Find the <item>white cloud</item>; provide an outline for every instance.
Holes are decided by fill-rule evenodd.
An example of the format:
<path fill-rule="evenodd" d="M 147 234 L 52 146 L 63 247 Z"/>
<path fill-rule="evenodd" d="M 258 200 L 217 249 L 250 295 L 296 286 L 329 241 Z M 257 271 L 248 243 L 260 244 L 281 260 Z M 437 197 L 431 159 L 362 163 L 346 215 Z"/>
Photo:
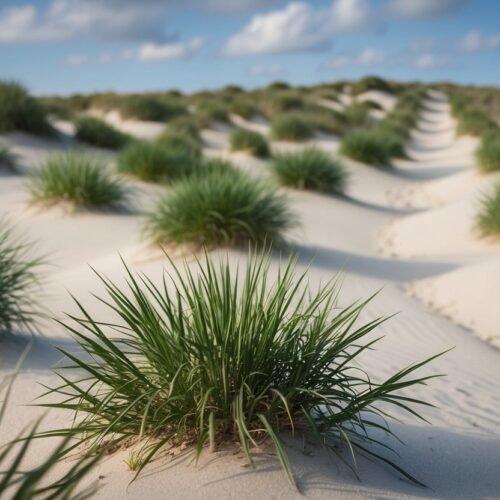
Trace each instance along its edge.
<path fill-rule="evenodd" d="M 83 55 L 71 55 L 66 58 L 65 62 L 67 65 L 76 67 L 80 66 L 89 62 L 89 58 L 87 56 Z"/>
<path fill-rule="evenodd" d="M 445 56 L 437 56 L 432 53 L 425 53 L 416 58 L 414 62 L 415 67 L 422 70 L 437 69 L 447 66 L 449 61 Z"/>
<path fill-rule="evenodd" d="M 348 67 L 363 66 L 372 66 L 382 64 L 385 60 L 385 55 L 382 50 L 369 47 L 365 49 L 358 54 L 353 56 L 347 55 L 339 55 L 323 63 L 322 67 L 325 68 L 336 69 Z"/>
<path fill-rule="evenodd" d="M 185 59 L 203 47 L 205 43 L 205 39 L 197 37 L 185 42 L 175 42 L 163 44 L 147 43 L 143 44 L 135 51 L 130 51 L 125 54 L 125 57 L 134 58 L 142 62 L 148 62 L 166 60 L 172 60 Z"/>
<path fill-rule="evenodd" d="M 366 27 L 371 16 L 370 6 L 368 0 L 335 0 L 328 9 L 315 9 L 304 2 L 292 2 L 282 9 L 265 14 L 256 14 L 243 30 L 229 38 L 224 48 L 224 52 L 229 55 L 263 54 L 293 52 L 322 49 L 330 45 L 334 35 L 342 32 L 353 31 Z"/>
<path fill-rule="evenodd" d="M 284 76 L 287 72 L 285 67 L 279 64 L 256 64 L 251 67 L 249 71 L 251 75 L 257 76 L 270 77 Z"/>
<path fill-rule="evenodd" d="M 489 50 L 494 50 L 500 47 L 500 33 L 496 33 L 491 35 L 486 36 L 477 31 L 471 31 L 460 41 L 459 46 L 462 51 L 469 52 L 473 52 Z"/>
<path fill-rule="evenodd" d="M 389 5 L 389 11 L 394 15 L 398 17 L 411 18 L 429 18 L 448 15 L 457 11 L 465 2 L 465 0 L 390 0 Z"/>

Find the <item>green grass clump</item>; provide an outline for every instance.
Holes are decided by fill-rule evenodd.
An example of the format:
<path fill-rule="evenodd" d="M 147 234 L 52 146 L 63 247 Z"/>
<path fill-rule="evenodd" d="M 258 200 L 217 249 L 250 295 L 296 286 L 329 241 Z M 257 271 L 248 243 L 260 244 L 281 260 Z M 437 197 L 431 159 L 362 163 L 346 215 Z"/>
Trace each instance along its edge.
<path fill-rule="evenodd" d="M 379 167 L 386 167 L 390 166 L 390 150 L 388 146 L 385 142 L 385 135 L 378 133 L 374 133 L 369 130 L 358 130 L 349 134 L 343 139 L 340 150 L 340 153 L 355 160 Z"/>
<path fill-rule="evenodd" d="M 234 114 L 242 117 L 248 120 L 258 114 L 258 110 L 257 108 L 250 98 L 242 96 L 235 99 L 231 104 L 229 108 L 230 112 Z"/>
<path fill-rule="evenodd" d="M 135 95 L 124 100 L 120 106 L 120 113 L 125 118 L 133 118 L 138 120 L 163 122 L 177 116 L 185 114 L 187 111 L 184 105 L 177 99 L 163 97 L 151 95 Z"/>
<path fill-rule="evenodd" d="M 5 168 L 11 171 L 15 171 L 17 167 L 17 155 L 11 151 L 11 150 L 8 146 L 0 144 L 0 169 Z"/>
<path fill-rule="evenodd" d="M 33 245 L 16 234 L 14 227 L 4 219 L 0 219 L 0 336 L 5 333 L 10 333 L 17 328 L 23 328 L 31 331 L 35 321 L 39 314 L 39 310 L 34 299 L 34 290 L 39 285 L 38 275 L 41 259 L 30 257 L 30 249 Z"/>
<path fill-rule="evenodd" d="M 326 153 L 316 148 L 308 148 L 300 152 L 275 155 L 271 165 L 272 170 L 282 184 L 298 188 L 318 191 L 322 192 L 339 194 L 343 193 L 346 185 L 347 175 L 345 169 L 339 161 Z"/>
<path fill-rule="evenodd" d="M 296 483 L 281 434 L 292 432 L 306 440 L 340 454 L 349 449 L 353 457 L 359 452 L 377 458 L 414 482 L 419 482 L 383 454 L 389 445 L 378 442 L 380 430 L 390 430 L 386 421 L 392 408 L 418 417 L 418 406 L 429 405 L 410 391 L 413 387 L 427 383 L 432 376 L 416 373 L 434 357 L 392 373 L 386 380 L 362 370 L 362 357 L 373 349 L 380 334 L 374 334 L 384 317 L 361 325 L 357 321 L 367 301 L 360 301 L 346 307 L 338 305 L 338 279 L 313 289 L 307 285 L 307 273 L 296 271 L 293 259 L 276 270 L 271 268 L 270 256 L 252 257 L 235 269 L 227 259 L 213 260 L 207 255 L 204 260 L 179 268 L 171 261 L 159 287 L 147 277 L 134 274 L 126 268 L 127 284 L 116 284 L 101 276 L 106 293 L 102 300 L 116 318 L 113 324 L 99 321 L 78 302 L 82 317 L 72 316 L 65 325 L 75 338 L 85 356 L 64 353 L 74 362 L 74 370 L 65 367 L 59 382 L 50 389 L 48 406 L 69 410 L 78 416 L 76 427 L 91 451 L 106 441 L 110 447 L 118 447 L 134 436 L 142 440 L 140 472 L 167 444 L 182 445 L 197 456 L 206 448 L 216 450 L 224 444 L 236 442 L 249 463 L 253 464 L 254 449 L 267 440 L 273 447 L 290 483 Z M 64 428 L 46 434 L 59 436 L 72 431 Z"/>
<path fill-rule="evenodd" d="M 172 119 L 168 121 L 167 126 L 162 135 L 169 135 L 173 131 L 187 135 L 191 139 L 196 142 L 201 146 L 203 142 L 199 127 L 198 125 L 198 121 L 195 116 L 184 115 Z"/>
<path fill-rule="evenodd" d="M 352 90 L 353 94 L 357 95 L 364 92 L 371 90 L 379 90 L 389 92 L 393 92 L 393 88 L 387 81 L 376 76 L 368 76 L 363 78 L 357 82 L 352 86 Z"/>
<path fill-rule="evenodd" d="M 151 182 L 169 182 L 188 175 L 192 174 L 195 164 L 199 161 L 199 156 L 195 150 L 188 146 L 182 145 L 172 145 L 159 143 L 139 142 L 139 141 L 130 145 L 121 151 L 117 159 L 117 168 L 120 173 L 132 175 L 144 181 Z"/>
<path fill-rule="evenodd" d="M 483 134 L 480 145 L 477 151 L 477 157 L 481 171 L 486 172 L 500 171 L 500 129 L 495 129 Z"/>
<path fill-rule="evenodd" d="M 250 130 L 241 128 L 233 131 L 230 138 L 230 146 L 232 151 L 245 151 L 257 157 L 264 158 L 268 157 L 270 154 L 269 146 L 265 138 L 260 133 Z"/>
<path fill-rule="evenodd" d="M 134 140 L 132 137 L 119 131 L 101 119 L 94 117 L 80 117 L 76 122 L 76 127 L 75 136 L 79 141 L 98 147 L 113 149 L 120 149 Z"/>
<path fill-rule="evenodd" d="M 484 236 L 500 236 L 500 184 L 497 185 L 493 194 L 483 199 L 481 209 L 477 220 L 479 228 Z"/>
<path fill-rule="evenodd" d="M 332 110 L 317 106 L 311 106 L 306 109 L 304 115 L 308 122 L 313 128 L 325 133 L 340 135 L 344 134 L 348 125 L 346 118 L 343 114 Z"/>
<path fill-rule="evenodd" d="M 364 127 L 370 124 L 372 120 L 369 113 L 371 108 L 370 105 L 365 102 L 355 102 L 350 105 L 344 110 L 344 115 L 347 123 L 350 128 Z"/>
<path fill-rule="evenodd" d="M 260 107 L 264 115 L 269 118 L 273 118 L 278 115 L 289 112 L 299 111 L 304 108 L 305 104 L 304 99 L 295 93 L 289 92 L 281 92 L 277 93 L 272 93 L 269 95 L 264 95 Z"/>
<path fill-rule="evenodd" d="M 200 102 L 196 109 L 196 117 L 199 128 L 208 128 L 217 122 L 224 123 L 230 123 L 230 119 L 227 105 L 224 101 L 214 99 Z"/>
<path fill-rule="evenodd" d="M 42 104 L 29 94 L 25 88 L 17 83 L 13 82 L 0 81 L 0 133 L 16 130 L 42 135 L 54 135 L 54 130 L 47 120 L 45 109 Z"/>
<path fill-rule="evenodd" d="M 279 244 L 283 242 L 283 232 L 291 226 L 292 219 L 288 210 L 285 198 L 276 192 L 274 188 L 253 179 L 233 169 L 223 172 L 214 170 L 203 175 L 196 175 L 179 182 L 161 198 L 155 210 L 151 215 L 147 227 L 149 233 L 154 240 L 160 243 L 185 243 L 200 246 L 241 245 L 250 242 L 262 244 L 266 241 Z"/>
<path fill-rule="evenodd" d="M 488 131 L 497 128 L 495 124 L 486 113 L 475 109 L 466 109 L 458 118 L 458 124 L 457 129 L 459 134 L 469 134 L 479 136 Z"/>
<path fill-rule="evenodd" d="M 299 113 L 286 113 L 275 117 L 272 121 L 271 126 L 271 134 L 274 140 L 293 141 L 303 141 L 312 138 L 314 135 L 314 128 L 304 115 Z"/>
<path fill-rule="evenodd" d="M 31 195 L 33 201 L 46 203 L 69 202 L 76 208 L 80 207 L 93 208 L 108 208 L 117 207 L 123 204 L 127 199 L 126 191 L 122 183 L 109 174 L 103 161 L 77 152 L 53 155 L 46 162 L 32 177 L 30 184 Z"/>
<path fill-rule="evenodd" d="M 194 160 L 200 158 L 202 154 L 202 145 L 201 138 L 189 134 L 184 131 L 175 129 L 171 127 L 164 130 L 157 139 L 157 142 L 167 147 L 179 150 L 183 150 L 187 156 L 192 156 Z"/>

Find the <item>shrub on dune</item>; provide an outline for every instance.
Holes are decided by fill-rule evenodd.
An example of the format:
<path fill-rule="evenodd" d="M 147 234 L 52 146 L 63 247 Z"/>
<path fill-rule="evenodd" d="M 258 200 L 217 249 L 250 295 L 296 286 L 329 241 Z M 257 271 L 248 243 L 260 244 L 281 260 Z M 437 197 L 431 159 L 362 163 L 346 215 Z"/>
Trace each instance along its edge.
<path fill-rule="evenodd" d="M 340 153 L 355 160 L 379 167 L 385 167 L 389 166 L 390 156 L 388 148 L 384 141 L 383 137 L 370 131 L 359 130 L 351 133 L 344 138 L 341 145 Z"/>
<path fill-rule="evenodd" d="M 320 131 L 326 133 L 340 135 L 344 134 L 348 124 L 345 116 L 342 114 L 332 110 L 314 106 L 305 109 L 304 115 L 307 121 L 311 126 Z"/>
<path fill-rule="evenodd" d="M 230 146 L 232 151 L 242 151 L 247 152 L 257 157 L 264 158 L 269 156 L 270 152 L 268 144 L 265 138 L 257 132 L 251 130 L 240 128 L 232 132 L 230 139 Z"/>
<path fill-rule="evenodd" d="M 282 184 L 298 188 L 338 194 L 343 193 L 346 185 L 347 178 L 347 174 L 344 168 L 340 162 L 326 153 L 316 148 L 309 148 L 300 152 L 275 155 L 271 165 L 272 170 Z"/>
<path fill-rule="evenodd" d="M 497 185 L 493 194 L 489 196 L 487 196 L 483 199 L 481 209 L 478 218 L 478 226 L 484 236 L 493 236 L 500 237 L 500 184 Z"/>
<path fill-rule="evenodd" d="M 123 147 L 134 139 L 132 137 L 117 130 L 100 118 L 90 117 L 80 117 L 76 122 L 76 126 L 75 137 L 80 141 L 98 147 L 113 149 L 119 149 Z"/>
<path fill-rule="evenodd" d="M 348 124 L 352 128 L 363 127 L 369 125 L 372 121 L 370 114 L 370 106 L 365 102 L 355 102 L 344 109 L 344 115 Z"/>
<path fill-rule="evenodd" d="M 230 265 L 228 258 L 217 261 L 207 257 L 201 262 L 178 269 L 172 261 L 160 286 L 126 269 L 127 286 L 118 285 L 101 276 L 107 294 L 102 299 L 117 318 L 114 325 L 97 320 L 81 306 L 81 319 L 73 316 L 67 325 L 86 356 L 77 358 L 72 353 L 65 353 L 74 363 L 74 376 L 65 368 L 61 383 L 49 390 L 51 401 L 48 405 L 75 412 L 81 420 L 75 426 L 92 451 L 106 441 L 110 447 L 121 448 L 132 438 L 142 439 L 140 472 L 164 447 L 171 445 L 199 455 L 204 448 L 217 449 L 225 444 L 236 442 L 249 463 L 253 464 L 254 449 L 267 443 L 273 447 L 289 481 L 295 485 L 294 473 L 282 440 L 283 434 L 292 432 L 310 442 L 340 454 L 349 450 L 353 457 L 360 452 L 391 466 L 411 481 L 419 482 L 382 453 L 392 444 L 379 444 L 378 433 L 389 428 L 385 420 L 391 407 L 418 417 L 418 407 L 428 404 L 413 394 L 411 398 L 400 390 L 426 384 L 432 377 L 417 372 L 433 358 L 409 366 L 380 381 L 361 368 L 362 358 L 375 344 L 373 333 L 385 319 L 379 318 L 365 324 L 356 322 L 366 303 L 362 300 L 342 309 L 338 303 L 338 279 L 313 290 L 307 284 L 307 273 L 295 271 L 293 259 L 274 272 L 269 256 L 252 257 L 237 269 Z M 72 431 L 64 427 L 47 435 L 63 435 Z"/>
<path fill-rule="evenodd" d="M 257 108 L 250 98 L 244 97 L 239 97 L 232 102 L 230 106 L 230 112 L 234 114 L 242 117 L 248 120 L 255 116 L 258 112 Z"/>
<path fill-rule="evenodd" d="M 34 298 L 34 291 L 39 284 L 38 271 L 42 260 L 30 256 L 31 243 L 25 240 L 17 234 L 13 226 L 4 219 L 0 219 L 0 335 L 13 332 L 16 328 L 31 330 L 35 321 L 40 313 Z"/>
<path fill-rule="evenodd" d="M 120 114 L 125 118 L 133 118 L 138 120 L 151 121 L 157 121 L 162 122 L 169 119 L 187 113 L 186 108 L 180 101 L 176 99 L 150 95 L 136 95 L 128 98 L 120 105 Z"/>
<path fill-rule="evenodd" d="M 287 92 L 285 93 L 272 93 L 269 95 L 265 95 L 261 104 L 260 107 L 264 115 L 271 118 L 283 113 L 301 110 L 305 104 L 303 99 L 295 93 Z"/>
<path fill-rule="evenodd" d="M 292 141 L 303 141 L 312 138 L 314 135 L 314 129 L 305 116 L 298 113 L 289 113 L 276 116 L 271 123 L 271 135 L 275 140 Z"/>
<path fill-rule="evenodd" d="M 187 135 L 191 139 L 201 145 L 203 141 L 200 132 L 197 120 L 195 116 L 183 115 L 172 119 L 167 122 L 167 126 L 162 135 L 169 135 L 173 131 L 176 133 L 181 133 Z"/>
<path fill-rule="evenodd" d="M 189 147 L 167 145 L 169 144 L 142 142 L 137 142 L 132 144 L 123 150 L 118 157 L 117 162 L 117 168 L 120 173 L 132 175 L 144 181 L 151 182 L 169 182 L 191 174 L 199 158 L 198 154 Z"/>
<path fill-rule="evenodd" d="M 230 121 L 228 110 L 228 106 L 224 102 L 216 100 L 210 100 L 208 101 L 202 101 L 197 107 L 195 116 L 199 127 L 204 128 L 208 128 L 217 122 L 222 123 L 229 123 Z"/>
<path fill-rule="evenodd" d="M 176 130 L 168 127 L 157 139 L 157 142 L 166 147 L 177 149 L 184 150 L 187 156 L 191 156 L 195 159 L 200 158 L 202 153 L 201 141 L 195 137 L 181 130 Z"/>
<path fill-rule="evenodd" d="M 477 156 L 480 169 L 484 172 L 500 171 L 500 128 L 495 130 L 492 130 L 484 134 L 481 139 L 481 143 L 477 151 Z"/>
<path fill-rule="evenodd" d="M 224 172 L 215 170 L 204 175 L 196 175 L 179 182 L 165 194 L 150 217 L 147 229 L 152 238 L 159 243 L 185 243 L 199 246 L 242 245 L 252 242 L 262 245 L 265 241 L 279 244 L 283 242 L 283 233 L 291 224 L 291 217 L 284 197 L 262 182 L 257 181 L 235 170 L 231 170 Z"/>
<path fill-rule="evenodd" d="M 379 90 L 387 92 L 393 92 L 393 88 L 387 81 L 376 76 L 368 76 L 363 78 L 357 82 L 352 86 L 352 93 L 356 95 L 370 90 Z"/>
<path fill-rule="evenodd" d="M 73 153 L 60 154 L 50 157 L 43 166 L 34 173 L 30 182 L 30 188 L 33 202 L 49 203 L 68 202 L 76 208 L 80 207 L 93 208 L 111 208 L 120 206 L 126 199 L 126 191 L 122 183 L 109 174 L 104 163 L 100 160 L 80 153 L 72 152 Z"/>
<path fill-rule="evenodd" d="M 457 129 L 459 134 L 469 134 L 478 136 L 496 127 L 495 123 L 491 119 L 487 114 L 475 109 L 468 109 L 458 116 L 458 125 Z"/>
<path fill-rule="evenodd" d="M 28 91 L 22 86 L 14 82 L 0 81 L 0 133 L 16 130 L 43 135 L 54 135 L 54 130 L 47 120 L 46 112 L 42 104 L 33 97 L 29 95 Z"/>

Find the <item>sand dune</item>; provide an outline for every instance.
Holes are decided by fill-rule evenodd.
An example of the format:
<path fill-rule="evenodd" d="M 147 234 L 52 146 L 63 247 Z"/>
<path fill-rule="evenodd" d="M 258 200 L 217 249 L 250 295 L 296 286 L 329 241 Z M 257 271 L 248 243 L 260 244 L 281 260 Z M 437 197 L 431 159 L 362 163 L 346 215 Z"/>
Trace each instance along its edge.
<path fill-rule="evenodd" d="M 411 397 L 426 399 L 438 407 L 423 411 L 433 426 L 412 421 L 411 425 L 393 425 L 408 446 L 396 444 L 403 466 L 432 488 L 426 491 L 404 482 L 392 471 L 361 457 L 359 465 L 360 483 L 338 458 L 313 448 L 303 453 L 302 442 L 286 439 L 303 498 L 495 498 L 500 490 L 500 375 L 499 352 L 482 340 L 495 336 L 495 324 L 500 323 L 499 311 L 492 299 L 498 296 L 498 244 L 476 240 L 472 229 L 477 191 L 483 189 L 483 180 L 474 175 L 472 154 L 460 164 L 467 141 L 451 137 L 447 126 L 453 126 L 445 96 L 433 93 L 421 117 L 427 123 L 413 135 L 415 157 L 390 172 L 353 162 L 346 162 L 351 174 L 347 197 L 335 197 L 305 192 L 289 191 L 291 206 L 301 219 L 301 227 L 290 232 L 290 238 L 298 256 L 300 270 L 309 267 L 309 280 L 313 287 L 343 271 L 346 277 L 341 298 L 343 305 L 382 290 L 365 312 L 365 319 L 402 312 L 382 326 L 377 333 L 385 336 L 379 350 L 366 357 L 366 368 L 379 379 L 405 365 L 452 347 L 456 348 L 438 360 L 426 372 L 448 375 L 413 391 Z M 81 213 L 70 215 L 57 208 L 42 212 L 26 207 L 25 176 L 0 176 L 0 215 L 7 215 L 48 251 L 52 269 L 45 287 L 45 303 L 59 318 L 63 311 L 73 311 L 68 290 L 87 303 L 101 320 L 109 313 L 88 294 L 100 290 L 97 278 L 88 267 L 88 263 L 118 282 L 124 277 L 118 253 L 123 255 L 132 267 L 158 280 L 167 261 L 145 246 L 141 228 L 143 217 L 160 190 L 138 184 L 140 208 L 135 214 Z M 240 458 L 229 453 L 205 454 L 197 467 L 188 459 L 174 464 L 160 460 L 150 466 L 138 480 L 129 485 L 133 475 L 123 463 L 127 452 L 121 452 L 109 458 L 90 476 L 102 485 L 96 498 L 165 498 L 166 492 L 173 498 L 242 498 L 250 492 L 254 498 L 300 498 L 288 485 L 274 456 L 264 453 L 259 457 L 257 471 L 244 467 Z M 0 438 L 0 444 L 9 440 L 44 410 L 20 406 L 32 402 L 40 393 L 39 383 L 55 384 L 55 377 L 48 368 L 59 358 L 53 345 L 71 346 L 72 341 L 64 330 L 47 321 L 18 378 Z M 265 162 L 228 151 L 229 128 L 219 127 L 204 132 L 208 154 L 225 155 L 247 170 L 265 172 Z M 68 146 L 12 134 L 6 138 L 33 168 L 51 151 Z M 21 353 L 26 341 L 19 337 L 2 342 L 0 356 L 11 363 Z M 419 213 L 393 198 L 399 193 L 410 193 L 412 189 L 426 193 L 425 203 L 420 200 L 425 195 L 415 194 L 409 204 L 432 208 Z M 52 410 L 44 421 L 44 429 L 68 424 L 68 415 Z M 45 441 L 36 443 L 36 452 L 30 456 L 27 465 L 34 464 L 51 444 Z M 410 289 L 424 304 L 432 296 L 432 309 L 404 293 L 403 287 L 410 282 Z M 324 145 L 334 152 L 339 140 L 323 136 Z M 229 251 L 232 263 L 245 259 L 243 252 Z M 461 322 L 478 333 L 477 337 L 454 323 Z M 443 313 L 452 316 L 452 322 L 433 308 L 444 308 Z M 389 240 L 390 244 L 381 255 L 378 248 Z"/>

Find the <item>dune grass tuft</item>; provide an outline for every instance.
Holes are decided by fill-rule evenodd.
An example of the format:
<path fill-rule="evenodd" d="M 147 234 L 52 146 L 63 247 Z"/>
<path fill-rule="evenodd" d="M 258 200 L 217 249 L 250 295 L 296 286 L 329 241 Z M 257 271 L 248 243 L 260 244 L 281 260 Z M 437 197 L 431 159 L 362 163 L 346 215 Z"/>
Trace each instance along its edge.
<path fill-rule="evenodd" d="M 482 135 L 480 146 L 477 151 L 477 157 L 481 171 L 487 173 L 489 172 L 500 171 L 500 129 L 495 129 L 485 133 Z"/>
<path fill-rule="evenodd" d="M 469 134 L 478 136 L 496 127 L 495 124 L 487 114 L 477 109 L 465 109 L 459 116 L 457 130 L 459 134 Z"/>
<path fill-rule="evenodd" d="M 314 128 L 304 115 L 300 113 L 285 113 L 275 117 L 272 121 L 271 126 L 271 134 L 274 140 L 293 141 L 303 141 L 312 138 L 314 135 Z"/>
<path fill-rule="evenodd" d="M 43 166 L 34 173 L 30 182 L 31 197 L 34 202 L 51 204 L 61 202 L 68 202 L 76 208 L 88 208 L 92 209 L 109 208 L 117 208 L 123 205 L 127 198 L 127 193 L 123 184 L 109 173 L 104 162 L 96 158 L 77 152 L 72 152 L 64 154 L 57 154 L 50 157 Z"/>
<path fill-rule="evenodd" d="M 230 146 L 232 151 L 245 151 L 257 157 L 264 158 L 268 157 L 270 154 L 269 146 L 265 138 L 260 133 L 246 129 L 240 128 L 233 131 L 230 138 Z"/>
<path fill-rule="evenodd" d="M 117 168 L 120 173 L 132 175 L 144 181 L 151 182 L 169 182 L 183 177 L 189 175 L 193 172 L 195 165 L 199 160 L 199 150 L 189 144 L 183 144 L 179 142 L 163 143 L 153 143 L 137 141 L 124 149 L 117 158 Z"/>
<path fill-rule="evenodd" d="M 338 447 L 355 455 L 359 452 L 378 458 L 412 481 L 419 482 L 382 454 L 387 444 L 381 445 L 376 436 L 381 430 L 389 429 L 386 420 L 392 408 L 418 417 L 417 407 L 428 404 L 410 392 L 409 396 L 401 391 L 427 382 L 433 377 L 415 373 L 435 357 L 409 366 L 380 381 L 362 369 L 361 356 L 371 350 L 379 339 L 373 334 L 384 318 L 361 324 L 356 322 L 367 301 L 360 301 L 344 308 L 338 305 L 338 279 L 312 290 L 307 284 L 307 273 L 297 273 L 293 258 L 276 272 L 271 269 L 271 257 L 264 255 L 250 258 L 236 270 L 226 258 L 219 261 L 209 258 L 180 269 L 171 261 L 160 286 L 143 275 L 137 276 L 126 268 L 127 285 L 117 285 L 100 275 L 106 293 L 102 300 L 115 314 L 115 324 L 99 321 L 79 303 L 81 317 L 71 316 L 66 325 L 87 357 L 65 353 L 74 363 L 74 376 L 66 368 L 61 375 L 62 382 L 47 391 L 51 398 L 50 406 L 72 411 L 81 419 L 75 426 L 92 451 L 105 441 L 110 446 L 118 446 L 134 436 L 142 438 L 140 472 L 167 444 L 194 451 L 197 457 L 204 448 L 217 449 L 223 442 L 236 443 L 251 465 L 255 449 L 267 441 L 273 447 L 290 483 L 295 484 L 294 473 L 282 440 L 283 433 L 291 432 L 339 454 Z M 45 433 L 60 436 L 70 432 L 67 428 Z"/>
<path fill-rule="evenodd" d="M 80 141 L 98 147 L 113 149 L 120 149 L 134 140 L 132 137 L 119 131 L 100 118 L 85 116 L 77 119 L 75 137 Z"/>
<path fill-rule="evenodd" d="M 133 118 L 138 120 L 163 122 L 177 116 L 184 115 L 187 111 L 185 107 L 179 99 L 165 96 L 149 95 L 134 95 L 127 98 L 120 104 L 120 114 L 125 118 Z"/>
<path fill-rule="evenodd" d="M 42 135 L 54 135 L 54 130 L 47 119 L 46 112 L 42 104 L 33 97 L 29 95 L 28 91 L 21 85 L 15 82 L 0 81 L 0 133 L 16 130 Z"/>
<path fill-rule="evenodd" d="M 4 219 L 0 219 L 0 336 L 4 333 L 11 333 L 14 329 L 19 328 L 31 331 L 36 320 L 40 314 L 40 310 L 36 305 L 36 301 L 34 297 L 34 291 L 38 286 L 39 282 L 38 273 L 43 260 L 30 256 L 30 249 L 33 245 L 18 235 L 13 226 Z"/>
<path fill-rule="evenodd" d="M 285 198 L 268 185 L 253 179 L 233 169 L 221 168 L 205 165 L 205 175 L 195 175 L 178 183 L 161 198 L 155 210 L 150 216 L 147 226 L 148 233 L 156 242 L 165 243 L 191 244 L 197 246 L 242 245 L 252 242 L 262 245 L 265 241 L 278 244 L 283 243 L 285 230 L 291 226 L 292 220 Z"/>
<path fill-rule="evenodd" d="M 481 208 L 479 213 L 477 222 L 483 236 L 493 236 L 500 237 L 500 184 L 498 184 L 495 189 L 492 195 L 484 197 Z"/>
<path fill-rule="evenodd" d="M 356 95 L 371 90 L 378 90 L 388 92 L 394 92 L 393 87 L 385 80 L 379 77 L 375 76 L 367 76 L 356 82 L 352 87 L 352 93 Z"/>
<path fill-rule="evenodd" d="M 347 173 L 345 169 L 339 161 L 328 154 L 316 148 L 308 148 L 300 152 L 275 155 L 272 161 L 271 167 L 274 173 L 282 184 L 301 189 L 313 190 L 328 193 L 334 193 L 339 194 L 343 193 L 346 185 L 347 177 Z"/>
<path fill-rule="evenodd" d="M 195 116 L 183 115 L 184 116 L 179 116 L 172 119 L 167 122 L 167 126 L 160 137 L 169 135 L 173 131 L 176 133 L 181 133 L 189 136 L 192 140 L 197 142 L 200 146 L 203 142 L 197 120 Z"/>
<path fill-rule="evenodd" d="M 385 136 L 379 133 L 375 133 L 370 130 L 357 130 L 347 135 L 343 140 L 341 144 L 340 153 L 355 160 L 382 168 L 390 167 L 390 151 L 388 145 L 385 141 Z"/>

